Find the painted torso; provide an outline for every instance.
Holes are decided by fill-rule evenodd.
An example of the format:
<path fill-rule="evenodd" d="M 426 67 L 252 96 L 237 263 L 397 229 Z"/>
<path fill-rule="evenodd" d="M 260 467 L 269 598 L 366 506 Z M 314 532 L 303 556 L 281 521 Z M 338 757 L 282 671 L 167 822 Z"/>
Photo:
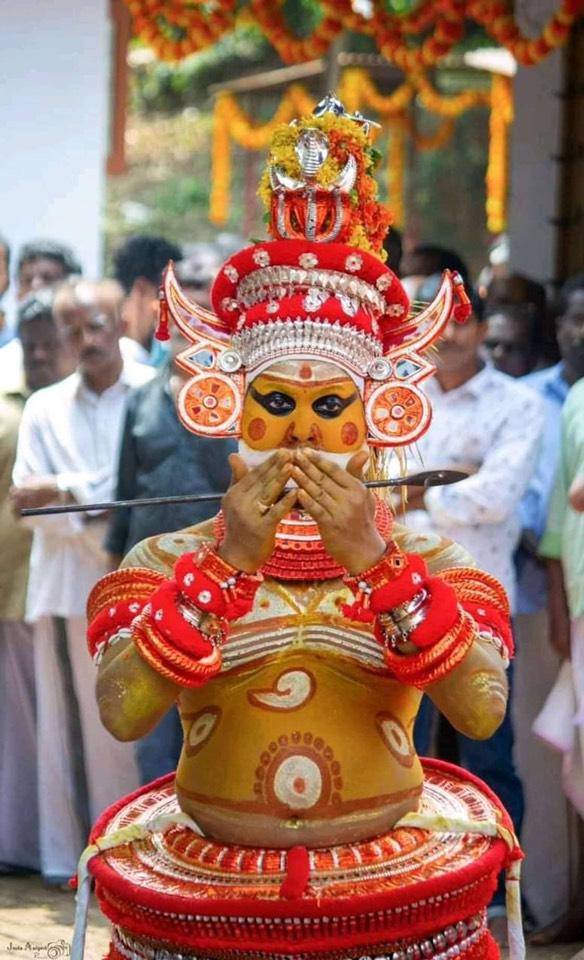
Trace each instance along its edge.
<path fill-rule="evenodd" d="M 223 669 L 208 685 L 182 692 L 179 703 L 185 741 L 177 772 L 176 787 L 181 807 L 199 823 L 205 834 L 229 842 L 285 847 L 300 844 L 312 846 L 368 838 L 390 828 L 405 812 L 415 808 L 422 785 L 422 771 L 411 741 L 421 693 L 392 680 L 384 666 L 383 653 L 367 624 L 346 621 L 340 608 L 352 599 L 342 580 L 286 583 L 267 577 L 258 591 L 252 611 L 232 626 L 223 650 Z M 133 564 L 154 567 L 168 574 L 176 557 L 209 537 L 207 526 L 145 541 L 128 559 Z M 408 538 L 405 549 L 418 549 L 435 569 L 469 561 L 454 545 L 427 538 Z"/>

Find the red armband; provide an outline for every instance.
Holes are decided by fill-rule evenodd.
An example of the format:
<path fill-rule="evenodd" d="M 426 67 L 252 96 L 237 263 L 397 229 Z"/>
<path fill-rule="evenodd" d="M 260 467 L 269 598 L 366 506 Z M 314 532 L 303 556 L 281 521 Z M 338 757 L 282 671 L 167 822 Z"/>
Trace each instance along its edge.
<path fill-rule="evenodd" d="M 132 622 L 142 610 L 144 603 L 137 601 L 119 601 L 118 603 L 101 611 L 90 623 L 87 632 L 87 641 L 90 654 L 94 660 L 102 657 L 105 650 L 110 644 L 113 638 L 123 630 L 128 630 Z"/>
<path fill-rule="evenodd" d="M 492 643 L 505 660 L 513 656 L 514 647 L 508 598 L 502 585 L 496 578 L 476 568 L 460 567 L 449 568 L 441 572 L 441 577 L 454 588 L 460 606 L 471 614 L 476 624 L 479 635 L 485 640 Z"/>
<path fill-rule="evenodd" d="M 87 603 L 87 619 L 89 624 L 87 635 L 89 652 L 96 663 L 100 661 L 108 647 L 118 640 L 130 635 L 130 627 L 156 588 L 165 578 L 161 573 L 145 568 L 134 567 L 117 570 L 101 578 L 91 591 Z"/>
<path fill-rule="evenodd" d="M 225 637 L 226 622 L 195 607 L 185 597 L 175 581 L 168 579 L 155 592 L 132 628 L 132 635 L 136 648 L 149 665 L 164 677 L 183 687 L 197 687 L 206 682 L 221 669 L 220 647 Z M 200 628 L 204 618 L 205 629 Z"/>
<path fill-rule="evenodd" d="M 479 637 L 493 643 L 505 661 L 514 656 L 514 643 L 510 619 L 506 614 L 489 604 L 464 600 L 461 605 L 473 618 L 477 625 Z"/>
<path fill-rule="evenodd" d="M 196 552 L 183 554 L 176 563 L 174 569 L 175 580 L 182 593 L 199 609 L 230 621 L 238 619 L 248 613 L 252 608 L 256 592 L 263 579 L 262 574 L 249 574 L 235 568 L 222 559 L 212 547 L 206 546 Z"/>

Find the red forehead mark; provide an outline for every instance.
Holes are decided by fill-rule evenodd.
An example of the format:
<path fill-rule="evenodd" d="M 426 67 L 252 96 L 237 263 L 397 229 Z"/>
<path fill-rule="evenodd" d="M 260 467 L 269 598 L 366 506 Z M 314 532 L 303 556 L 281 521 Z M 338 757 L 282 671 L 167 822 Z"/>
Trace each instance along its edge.
<path fill-rule="evenodd" d="M 313 373 L 311 365 L 308 363 L 303 363 L 299 371 L 299 375 L 300 379 L 304 380 L 308 380 L 312 379 Z"/>
<path fill-rule="evenodd" d="M 248 428 L 248 434 L 251 439 L 255 441 L 259 441 L 264 437 L 267 427 L 265 422 L 262 418 L 258 417 L 250 421 Z"/>
<path fill-rule="evenodd" d="M 357 425 L 352 422 L 348 422 L 343 425 L 341 432 L 341 440 L 345 446 L 352 446 L 357 442 L 359 435 L 359 431 Z"/>

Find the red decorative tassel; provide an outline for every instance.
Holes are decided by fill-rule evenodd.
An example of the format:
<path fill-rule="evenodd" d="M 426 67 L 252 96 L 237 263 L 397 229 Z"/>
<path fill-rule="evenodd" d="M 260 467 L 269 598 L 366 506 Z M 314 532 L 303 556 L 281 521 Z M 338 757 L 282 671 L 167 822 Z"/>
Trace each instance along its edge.
<path fill-rule="evenodd" d="M 370 623 L 375 620 L 375 616 L 372 612 L 369 607 L 364 605 L 362 601 L 359 599 L 351 604 L 343 604 L 341 607 L 341 612 L 345 618 L 351 621 L 356 622 Z"/>
<path fill-rule="evenodd" d="M 458 301 L 453 308 L 452 314 L 456 323 L 463 324 L 468 321 L 472 313 L 472 305 L 465 289 L 463 281 L 459 273 L 455 272 L 453 275 L 454 291 L 455 299 Z"/>
<path fill-rule="evenodd" d="M 290 849 L 287 855 L 286 862 L 286 876 L 280 887 L 280 897 L 287 899 L 300 899 L 307 889 L 310 872 L 309 857 L 306 847 L 302 846 L 298 846 Z"/>
<path fill-rule="evenodd" d="M 155 335 L 156 339 L 160 341 L 167 341 L 170 339 L 169 324 L 169 312 L 168 305 L 163 287 L 161 285 L 158 296 L 159 296 L 159 306 L 158 323 Z"/>

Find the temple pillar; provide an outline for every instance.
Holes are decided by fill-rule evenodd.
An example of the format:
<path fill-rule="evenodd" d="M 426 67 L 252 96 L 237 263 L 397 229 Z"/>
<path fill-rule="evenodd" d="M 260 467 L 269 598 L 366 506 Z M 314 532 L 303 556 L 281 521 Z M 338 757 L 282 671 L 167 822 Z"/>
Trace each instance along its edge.
<path fill-rule="evenodd" d="M 582 166 L 582 155 L 578 160 L 578 144 L 574 144 L 574 128 L 569 118 L 578 116 L 578 107 L 582 108 L 582 88 L 577 86 L 575 71 L 583 68 L 571 51 L 574 44 L 581 44 L 581 31 L 575 30 L 570 42 L 571 46 L 554 52 L 537 66 L 519 67 L 514 83 L 515 119 L 512 129 L 509 223 L 512 269 L 530 276 L 546 284 L 556 284 L 576 270 L 584 267 L 583 221 L 580 213 L 579 227 L 574 223 L 578 209 L 569 209 L 578 165 Z M 518 20 L 525 31 L 535 36 L 558 5 L 556 0 L 530 0 L 527 16 L 517 11 Z M 568 232 L 571 238 L 572 260 L 569 264 L 565 254 Z M 580 251 L 576 254 L 574 248 L 579 234 Z"/>

